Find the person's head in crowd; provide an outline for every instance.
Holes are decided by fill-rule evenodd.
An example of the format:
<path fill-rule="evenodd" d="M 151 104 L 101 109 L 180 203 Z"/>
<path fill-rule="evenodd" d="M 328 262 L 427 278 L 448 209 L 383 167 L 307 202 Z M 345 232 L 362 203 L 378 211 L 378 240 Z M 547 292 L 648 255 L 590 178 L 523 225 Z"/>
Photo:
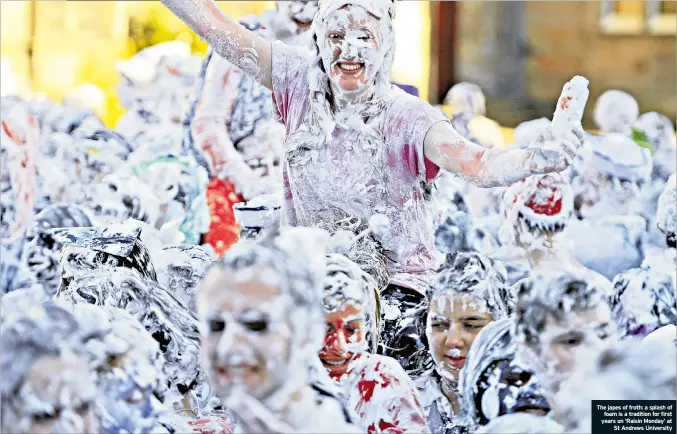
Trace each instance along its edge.
<path fill-rule="evenodd" d="M 553 247 L 555 237 L 564 231 L 573 213 L 573 194 L 571 186 L 560 173 L 554 173 L 530 177 L 512 185 L 505 190 L 501 205 L 501 209 L 504 219 L 498 235 L 503 245 L 515 245 L 527 250 L 538 249 L 548 249 Z"/>
<path fill-rule="evenodd" d="M 604 134 L 597 143 L 590 143 L 584 147 L 574 160 L 571 167 L 571 184 L 573 189 L 575 208 L 581 218 L 594 218 L 609 215 L 623 215 L 632 213 L 643 187 L 647 185 L 651 178 L 652 166 L 650 151 L 639 146 L 629 137 L 619 133 Z"/>
<path fill-rule="evenodd" d="M 633 125 L 639 116 L 639 106 L 635 98 L 626 92 L 612 89 L 606 91 L 600 95 L 596 102 L 594 109 L 594 120 L 597 127 L 604 133 L 621 133 L 629 136 Z"/>
<path fill-rule="evenodd" d="M 512 335 L 513 321 L 507 317 L 490 323 L 480 331 L 472 345 L 465 366 L 461 371 L 459 385 L 462 398 L 462 408 L 474 426 L 485 425 L 495 418 L 508 414 L 523 412 L 544 415 L 551 411 L 535 373 L 515 359 L 516 348 Z"/>
<path fill-rule="evenodd" d="M 448 255 L 446 261 L 429 290 L 427 296 L 429 303 L 426 322 L 426 335 L 432 357 L 435 363 L 435 370 L 444 380 L 453 384 L 457 384 L 459 373 L 465 364 L 472 344 L 480 331 L 492 321 L 508 316 L 515 306 L 505 282 L 505 269 L 501 264 L 475 252 L 460 252 L 453 255 Z"/>
<path fill-rule="evenodd" d="M 322 287 L 325 277 L 325 255 L 321 240 L 327 235 L 324 231 L 305 228 L 295 228 L 282 231 L 271 230 L 255 241 L 243 240 L 234 245 L 208 273 L 200 288 L 198 307 L 202 336 L 202 353 L 211 385 L 222 400 L 236 399 L 243 393 L 261 401 L 284 399 L 285 394 L 295 393 L 308 384 L 308 366 L 317 360 L 325 328 L 325 317 L 322 305 Z"/>
<path fill-rule="evenodd" d="M 443 104 L 451 106 L 453 115 L 461 113 L 471 116 L 484 116 L 486 113 L 486 103 L 484 93 L 478 85 L 468 82 L 460 82 L 451 87 L 444 98 Z"/>
<path fill-rule="evenodd" d="M 167 378 L 169 388 L 165 400 L 169 406 L 180 405 L 184 398 L 202 382 L 204 374 L 200 357 L 199 324 L 195 315 L 166 289 L 151 278 L 142 275 L 134 269 L 122 266 L 112 267 L 90 264 L 91 269 L 66 286 L 60 288 L 57 298 L 73 304 L 92 304 L 102 306 L 113 306 L 124 310 L 137 319 L 157 342 L 164 357 L 163 372 Z"/>
<path fill-rule="evenodd" d="M 677 322 L 677 305 L 673 278 L 669 275 L 661 273 L 649 268 L 637 268 L 621 273 L 615 277 L 613 283 L 614 291 L 610 299 L 612 314 L 617 326 L 620 337 L 642 338 L 660 327 Z"/>
<path fill-rule="evenodd" d="M 2 371 L 0 393 L 2 400 L 2 432 L 10 434 L 27 433 L 86 433 L 97 432 L 99 428 L 93 410 L 96 397 L 96 388 L 93 374 L 88 367 L 83 351 L 84 339 L 82 326 L 76 317 L 67 309 L 51 302 L 34 306 L 11 320 L 3 322 L 0 338 L 1 347 L 0 364 Z"/>
<path fill-rule="evenodd" d="M 198 287 L 215 261 L 206 250 L 199 246 L 183 244 L 181 245 L 164 247 L 155 258 L 158 270 L 158 282 L 164 286 L 172 295 L 193 313 L 197 314 Z"/>
<path fill-rule="evenodd" d="M 668 180 L 659 198 L 657 210 L 657 225 L 660 231 L 665 235 L 667 248 L 677 248 L 677 175 L 673 174 Z"/>
<path fill-rule="evenodd" d="M 611 285 L 603 279 L 592 279 L 589 274 L 567 271 L 555 273 L 535 274 L 521 281 L 516 284 L 517 305 L 515 317 L 515 338 L 518 344 L 518 357 L 532 369 L 539 378 L 549 398 L 557 391 L 561 383 L 571 372 L 578 353 L 584 350 L 600 351 L 617 341 L 615 327 L 607 297 L 611 290 L 604 285 Z"/>
<path fill-rule="evenodd" d="M 632 401 L 659 400 L 674 401 L 677 397 L 676 381 L 677 349 L 674 342 L 642 342 L 641 346 L 634 342 L 627 342 L 607 349 L 595 355 L 587 355 L 578 359 L 576 368 L 572 373 L 567 383 L 552 401 L 553 407 L 552 417 L 564 426 L 567 433 L 589 433 L 592 428 L 592 400 Z"/>
<path fill-rule="evenodd" d="M 71 286 L 79 286 L 78 280 L 92 273 L 101 271 L 105 269 L 126 268 L 135 271 L 140 276 L 156 282 L 157 276 L 148 247 L 144 243 L 141 236 L 142 228 L 139 223 L 129 220 L 124 223 L 95 228 L 82 228 L 60 229 L 54 232 L 55 239 L 63 245 L 61 256 L 61 280 L 59 288 L 59 292 L 66 290 Z M 72 292 L 78 288 L 71 288 Z"/>
<path fill-rule="evenodd" d="M 675 129 L 671 120 L 667 117 L 656 112 L 650 112 L 640 115 L 634 126 L 636 129 L 644 133 L 652 145 L 654 150 L 653 167 L 653 176 L 658 179 L 665 180 L 677 170 L 677 145 L 674 138 Z"/>
<path fill-rule="evenodd" d="M 275 38 L 293 44 L 299 44 L 307 39 L 297 37 L 304 34 L 310 29 L 314 16 L 316 15 L 319 1 L 297 0 L 293 1 L 276 1 L 276 14 L 273 20 L 273 25 L 275 33 Z"/>
<path fill-rule="evenodd" d="M 339 380 L 348 371 L 350 362 L 356 357 L 365 352 L 375 353 L 378 345 L 380 313 L 378 288 L 376 281 L 355 263 L 343 255 L 334 253 L 327 256 L 327 274 L 325 279 L 322 306 L 326 314 L 326 330 L 323 347 L 319 354 L 320 360 L 332 378 Z"/>
<path fill-rule="evenodd" d="M 157 418 L 165 411 L 164 402 L 167 390 L 167 381 L 162 371 L 165 361 L 158 344 L 137 319 L 124 310 L 109 306 L 96 306 L 88 304 L 78 304 L 73 306 L 73 313 L 81 323 L 86 333 L 83 353 L 87 358 L 90 369 L 96 374 L 97 397 L 94 412 L 104 432 L 155 432 L 162 431 Z"/>
<path fill-rule="evenodd" d="M 28 229 L 26 235 L 26 242 L 22 254 L 22 261 L 24 266 L 33 279 L 43 287 L 46 292 L 51 295 L 55 294 L 58 288 L 60 279 L 60 256 L 63 245 L 54 239 L 52 230 L 61 228 L 88 227 L 92 226 L 91 218 L 83 208 L 73 204 L 55 204 L 49 206 L 36 215 L 35 221 Z"/>

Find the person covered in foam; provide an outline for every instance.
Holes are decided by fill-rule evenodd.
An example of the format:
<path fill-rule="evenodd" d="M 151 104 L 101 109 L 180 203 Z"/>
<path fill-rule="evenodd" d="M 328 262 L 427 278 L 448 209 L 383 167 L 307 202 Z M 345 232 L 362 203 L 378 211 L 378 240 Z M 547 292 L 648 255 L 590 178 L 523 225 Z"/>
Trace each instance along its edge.
<path fill-rule="evenodd" d="M 514 302 L 505 283 L 505 270 L 500 263 L 496 263 L 476 252 L 460 252 L 453 255 L 449 255 L 435 282 L 431 287 L 427 297 L 429 302 L 425 316 L 425 336 L 434 368 L 415 380 L 419 390 L 428 423 L 432 433 L 465 432 L 472 423 L 462 411 L 461 392 L 459 385 L 459 374 L 465 365 L 471 348 L 479 332 L 490 323 L 510 315 L 514 307 Z"/>
<path fill-rule="evenodd" d="M 340 387 L 342 395 L 349 407 L 355 411 L 360 428 L 367 433 L 383 432 L 388 433 L 426 433 L 428 429 L 416 388 L 401 366 L 391 358 L 375 354 L 379 340 L 380 308 L 377 282 L 355 263 L 342 254 L 332 253 L 327 256 L 327 275 L 325 280 L 322 304 L 327 316 L 326 320 L 327 328 L 322 349 L 319 354 L 320 361 Z"/>
<path fill-rule="evenodd" d="M 16 434 L 35 432 L 63 432 L 83 434 L 100 431 L 94 411 L 97 392 L 94 373 L 89 369 L 83 347 L 85 338 L 82 324 L 70 311 L 52 302 L 33 306 L 10 320 L 3 321 L 0 339 L 2 350 L 0 354 L 0 364 L 3 374 L 0 380 L 0 396 L 2 400 L 2 411 L 1 427 L 3 433 Z"/>
<path fill-rule="evenodd" d="M 637 338 L 642 338 L 660 327 L 677 323 L 677 303 L 676 299 L 674 281 L 671 275 L 659 272 L 650 268 L 639 268 L 626 271 L 616 276 L 613 282 L 614 292 L 610 299 L 613 317 L 617 325 L 620 337 Z"/>
<path fill-rule="evenodd" d="M 186 120 L 184 136 L 183 152 L 194 155 L 203 163 L 210 176 L 208 196 L 213 217 L 207 240 L 220 255 L 238 239 L 239 231 L 232 208 L 235 203 L 251 200 L 261 194 L 280 192 L 281 163 L 283 152 L 284 129 L 275 121 L 270 91 L 253 79 L 249 77 L 237 66 L 219 55 L 212 46 L 203 62 L 198 92 Z M 239 20 L 241 25 L 267 40 L 281 40 L 293 45 L 308 45 L 307 31 L 317 8 L 317 1 L 277 1 L 275 11 L 266 11 L 259 17 L 252 15 Z"/>
<path fill-rule="evenodd" d="M 326 274 L 325 248 L 328 234 L 320 229 L 293 228 L 264 233 L 257 241 L 242 240 L 235 244 L 209 272 L 201 286 L 198 303 L 202 353 L 211 387 L 224 404 L 236 417 L 238 431 L 247 432 L 359 432 L 358 427 L 352 425 L 351 416 L 331 391 L 314 382 L 314 369 L 324 370 L 319 364 L 318 354 L 322 346 L 325 315 L 322 306 L 322 289 Z"/>
<path fill-rule="evenodd" d="M 195 315 L 164 287 L 157 282 L 157 274 L 148 248 L 141 239 L 142 229 L 131 221 L 124 225 L 117 225 L 95 230 L 60 230 L 56 239 L 64 245 L 61 261 L 62 267 L 61 281 L 57 297 L 73 304 L 83 303 L 114 306 L 125 310 L 137 318 L 159 344 L 166 361 L 163 368 L 170 387 L 166 401 L 170 407 L 183 407 L 190 394 L 204 380 L 199 353 L 199 336 L 198 323 Z"/>
<path fill-rule="evenodd" d="M 509 273 L 508 282 L 512 285 L 530 273 L 536 273 L 554 269 L 567 268 L 589 273 L 597 278 L 606 279 L 592 270 L 588 270 L 575 259 L 572 252 L 572 245 L 568 241 L 567 230 L 573 214 L 574 202 L 572 189 L 568 181 L 558 173 L 531 177 L 512 185 L 506 189 L 501 205 L 503 220 L 499 233 L 500 248 L 493 252 L 491 256 L 504 262 Z"/>
<path fill-rule="evenodd" d="M 571 372 L 575 361 L 583 350 L 601 351 L 617 341 L 616 328 L 607 299 L 610 288 L 601 287 L 601 280 L 591 281 L 588 276 L 568 271 L 555 273 L 535 274 L 519 282 L 516 286 L 517 304 L 514 335 L 517 343 L 517 358 L 537 376 L 551 405 L 551 399 Z"/>
<path fill-rule="evenodd" d="M 594 109 L 594 121 L 597 127 L 604 133 L 620 133 L 630 137 L 632 131 L 632 127 L 639 117 L 639 106 L 635 98 L 626 92 L 619 90 L 612 89 L 602 93 L 597 100 Z"/>
<path fill-rule="evenodd" d="M 663 248 L 647 248 L 645 252 L 645 259 L 642 266 L 652 269 L 659 273 L 667 274 L 671 276 L 677 288 L 677 272 L 675 271 L 677 266 L 677 226 L 677 175 L 673 174 L 668 180 L 658 200 L 658 204 L 656 214 L 656 226 L 664 238 L 665 242 Z"/>
<path fill-rule="evenodd" d="M 60 280 L 60 260 L 62 245 L 54 239 L 52 230 L 60 228 L 83 227 L 92 227 L 91 217 L 87 211 L 76 205 L 59 204 L 51 205 L 36 215 L 35 221 L 28 230 L 26 234 L 26 243 L 22 252 L 22 265 L 23 269 L 35 283 L 40 284 L 47 295 L 56 295 Z"/>
<path fill-rule="evenodd" d="M 285 150 L 283 224 L 294 226 L 311 226 L 322 222 L 339 220 L 349 215 L 367 219 L 379 208 L 390 218 L 392 230 L 382 243 L 388 253 L 391 282 L 422 294 L 434 263 L 432 229 L 428 224 L 421 185 L 431 181 L 442 168 L 484 187 L 505 185 L 534 174 L 564 170 L 580 145 L 583 134 L 578 115 L 568 119 L 566 128 L 550 140 L 550 146 L 511 151 L 484 148 L 460 137 L 442 113 L 426 103 L 391 85 L 389 77 L 394 55 L 393 19 L 396 5 L 390 0 L 328 0 L 321 3 L 310 30 L 312 51 L 278 42 L 272 43 L 239 25 L 215 7 L 212 0 L 165 0 L 164 4 L 195 31 L 210 43 L 217 52 L 272 91 L 276 109 L 286 128 Z"/>
<path fill-rule="evenodd" d="M 618 273 L 628 269 L 638 267 L 643 259 L 648 220 L 638 214 L 638 205 L 641 192 L 650 180 L 652 164 L 648 150 L 639 147 L 630 138 L 618 133 L 611 133 L 602 137 L 601 142 L 585 147 L 574 162 L 571 171 L 571 183 L 574 193 L 574 203 L 575 211 L 579 219 L 571 219 L 567 235 L 574 247 L 573 253 L 577 260 L 585 266 L 601 274 L 611 281 Z"/>
<path fill-rule="evenodd" d="M 480 87 L 474 83 L 464 82 L 460 82 L 451 87 L 445 97 L 443 103 L 451 107 L 452 112 L 451 123 L 455 130 L 464 137 L 487 148 L 504 147 L 503 135 L 499 124 L 486 117 L 486 104 L 485 97 Z"/>
<path fill-rule="evenodd" d="M 164 404 L 167 388 L 167 382 L 162 370 L 165 361 L 158 344 L 140 323 L 129 312 L 110 306 L 96 306 L 88 304 L 72 305 L 72 312 L 83 325 L 87 335 L 83 352 L 86 356 L 90 369 L 96 373 L 97 396 L 94 413 L 105 433 L 125 432 L 150 433 L 169 433 L 168 429 L 160 423 L 160 417 L 170 410 Z"/>
<path fill-rule="evenodd" d="M 512 334 L 514 321 L 508 317 L 492 322 L 482 329 L 471 346 L 466 363 L 460 374 L 459 383 L 462 399 L 462 409 L 472 425 L 472 432 L 478 427 L 486 425 L 495 419 L 508 414 L 527 413 L 544 416 L 551 410 L 537 378 L 531 370 L 515 358 L 516 347 Z"/>

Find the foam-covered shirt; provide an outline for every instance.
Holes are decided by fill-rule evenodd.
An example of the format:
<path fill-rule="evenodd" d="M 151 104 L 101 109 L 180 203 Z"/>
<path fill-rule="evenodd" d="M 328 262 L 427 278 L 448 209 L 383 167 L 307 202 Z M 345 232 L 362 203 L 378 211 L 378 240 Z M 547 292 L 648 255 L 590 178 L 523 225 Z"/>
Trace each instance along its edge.
<path fill-rule="evenodd" d="M 351 216 L 367 219 L 376 212 L 387 214 L 391 224 L 389 234 L 381 240 L 388 258 L 391 282 L 422 291 L 429 271 L 434 265 L 433 227 L 428 220 L 423 194 L 423 184 L 430 181 L 437 175 L 439 168 L 424 157 L 424 138 L 434 124 L 448 120 L 438 109 L 392 85 L 388 107 L 371 124 L 376 126 L 383 140 L 377 148 L 367 146 L 367 141 L 358 130 L 337 126 L 330 141 L 324 147 L 313 153 L 310 161 L 300 164 L 293 164 L 287 159 L 284 166 L 284 191 L 283 224 L 293 226 L 313 226 Z M 286 128 L 287 138 L 298 130 L 310 114 L 311 104 L 308 79 L 309 51 L 277 42 L 273 46 L 272 74 L 273 96 L 276 111 Z"/>

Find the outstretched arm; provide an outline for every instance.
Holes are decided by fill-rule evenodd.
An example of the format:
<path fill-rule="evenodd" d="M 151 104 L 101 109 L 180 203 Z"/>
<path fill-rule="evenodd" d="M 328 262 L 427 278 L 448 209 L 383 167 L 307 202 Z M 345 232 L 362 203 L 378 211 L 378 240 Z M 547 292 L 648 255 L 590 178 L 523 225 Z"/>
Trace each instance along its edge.
<path fill-rule="evenodd" d="M 448 123 L 437 123 L 427 134 L 424 143 L 425 156 L 431 161 L 443 169 L 456 174 L 480 187 L 497 187 L 511 184 L 532 175 L 553 172 L 565 170 L 569 163 L 569 157 L 563 152 L 539 148 L 532 148 L 511 150 L 497 149 L 487 149 L 464 138 Z"/>
<path fill-rule="evenodd" d="M 584 132 L 581 123 L 582 116 L 588 97 L 588 80 L 581 76 L 577 76 L 564 85 L 550 128 L 542 134 L 526 149 L 511 150 L 487 149 L 475 144 L 464 138 L 448 123 L 437 123 L 426 135 L 424 143 L 425 156 L 440 167 L 448 171 L 455 173 L 481 187 L 495 187 L 511 184 L 532 175 L 561 171 L 567 168 L 584 139 Z"/>
<path fill-rule="evenodd" d="M 212 48 L 221 56 L 238 67 L 253 79 L 269 89 L 272 89 L 271 73 L 272 55 L 272 47 L 271 42 L 246 29 L 219 9 L 214 0 L 160 0 L 168 8 L 197 34 L 209 43 Z"/>

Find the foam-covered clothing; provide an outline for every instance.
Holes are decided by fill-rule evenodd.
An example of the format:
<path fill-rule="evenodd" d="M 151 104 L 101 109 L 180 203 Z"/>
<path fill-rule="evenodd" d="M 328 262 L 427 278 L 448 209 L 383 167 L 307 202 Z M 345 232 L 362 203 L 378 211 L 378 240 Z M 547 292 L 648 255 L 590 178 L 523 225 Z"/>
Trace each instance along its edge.
<path fill-rule="evenodd" d="M 392 229 L 382 242 L 388 257 L 391 282 L 422 290 L 428 278 L 427 273 L 434 264 L 433 230 L 427 219 L 422 184 L 431 181 L 440 169 L 424 157 L 424 139 L 431 127 L 439 122 L 448 121 L 444 115 L 428 104 L 392 86 L 388 108 L 369 124 L 374 125 L 383 141 L 371 149 L 359 129 L 336 127 L 331 138 L 322 149 L 308 151 L 310 158 L 299 162 L 285 161 L 283 170 L 284 186 L 283 224 L 294 226 L 310 226 L 351 216 L 368 218 L 376 211 L 386 214 L 390 220 Z M 289 136 L 295 133 L 310 115 L 311 101 L 308 89 L 309 51 L 277 42 L 273 44 L 272 77 L 275 108 L 286 129 L 285 152 L 289 143 Z"/>
<path fill-rule="evenodd" d="M 429 375 L 418 379 L 416 383 L 418 389 L 420 393 L 421 403 L 424 409 L 428 426 L 432 434 L 465 434 L 468 432 L 466 419 L 459 415 L 455 415 L 450 402 L 442 392 L 441 388 L 440 379 L 434 372 Z"/>
<path fill-rule="evenodd" d="M 348 372 L 340 378 L 340 387 L 349 407 L 355 411 L 360 428 L 366 433 L 389 433 L 393 434 L 408 433 L 427 433 L 428 430 L 417 391 L 413 383 L 401 366 L 393 358 L 370 354 L 365 352 L 355 357 L 350 363 Z"/>

